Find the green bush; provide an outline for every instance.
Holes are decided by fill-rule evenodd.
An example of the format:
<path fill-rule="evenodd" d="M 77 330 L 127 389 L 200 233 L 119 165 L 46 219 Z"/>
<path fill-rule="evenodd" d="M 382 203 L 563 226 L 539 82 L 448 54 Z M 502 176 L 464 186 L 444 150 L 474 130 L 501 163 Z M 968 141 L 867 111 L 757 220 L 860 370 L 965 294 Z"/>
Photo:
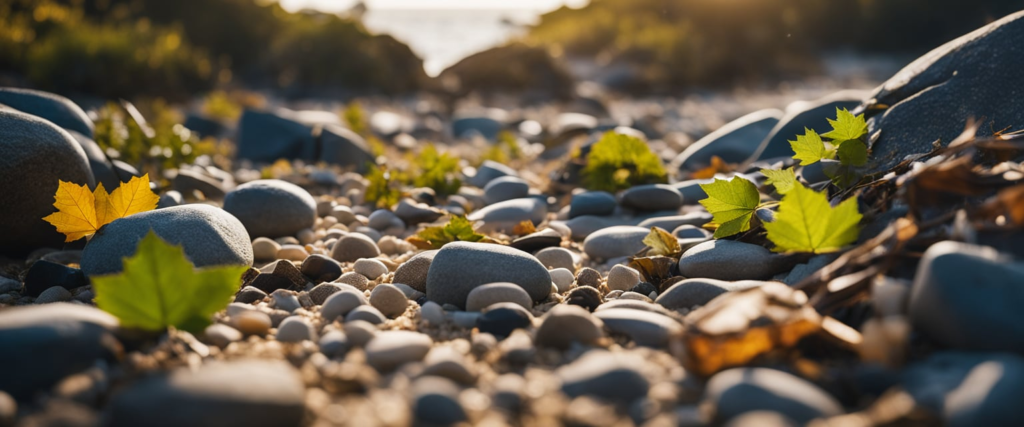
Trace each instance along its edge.
<path fill-rule="evenodd" d="M 433 189 L 437 195 L 442 197 L 455 194 L 461 186 L 461 180 L 457 177 L 459 170 L 459 159 L 447 153 L 440 153 L 433 144 L 426 144 L 412 164 L 415 171 L 412 183 L 418 187 L 428 187 Z"/>
<path fill-rule="evenodd" d="M 597 142 L 592 146 L 582 173 L 585 187 L 592 190 L 600 190 L 613 192 L 637 185 L 661 183 L 667 182 L 667 174 L 658 156 L 652 152 L 644 141 L 634 137 L 613 132 L 608 132 Z"/>

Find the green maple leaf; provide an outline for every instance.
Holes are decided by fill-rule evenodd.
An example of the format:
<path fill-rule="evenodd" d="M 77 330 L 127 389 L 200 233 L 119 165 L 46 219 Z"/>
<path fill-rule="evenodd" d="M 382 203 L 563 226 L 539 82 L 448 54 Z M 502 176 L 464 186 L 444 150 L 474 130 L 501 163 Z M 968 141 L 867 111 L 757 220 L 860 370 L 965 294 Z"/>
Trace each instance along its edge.
<path fill-rule="evenodd" d="M 641 241 L 646 245 L 652 249 L 648 252 L 648 256 L 658 256 L 656 255 L 672 256 L 680 254 L 682 249 L 677 238 L 666 230 L 658 227 L 651 227 L 650 233 Z"/>
<path fill-rule="evenodd" d="M 749 230 L 751 218 L 760 201 L 760 196 L 755 185 L 743 178 L 734 177 L 728 181 L 716 179 L 712 183 L 699 185 L 709 197 L 699 201 L 713 216 L 713 222 L 718 225 L 713 237 L 722 238 Z"/>
<path fill-rule="evenodd" d="M 843 165 L 854 166 L 863 166 L 867 164 L 868 156 L 867 146 L 858 139 L 842 141 L 838 146 L 837 154 L 840 161 Z"/>
<path fill-rule="evenodd" d="M 239 287 L 242 273 L 246 270 L 247 266 L 221 266 L 196 270 L 191 262 L 186 258 L 182 247 L 168 244 L 151 231 L 139 242 L 135 255 L 124 259 L 123 273 L 91 277 L 97 306 L 118 318 L 124 327 L 156 331 L 172 326 L 192 332 L 198 332 L 211 323 L 212 316 L 230 303 Z"/>
<path fill-rule="evenodd" d="M 804 166 L 812 164 L 817 162 L 824 158 L 831 158 L 830 151 L 826 149 L 824 142 L 818 134 L 813 129 L 805 128 L 805 135 L 798 135 L 796 141 L 789 141 L 791 148 L 795 153 L 793 158 L 800 161 L 800 165 Z"/>
<path fill-rule="evenodd" d="M 853 140 L 859 140 L 868 133 L 868 128 L 863 114 L 855 116 L 846 109 L 841 109 L 837 108 L 837 120 L 827 119 L 834 130 L 821 135 L 832 140 L 835 145 L 839 145 L 843 142 Z"/>
<path fill-rule="evenodd" d="M 453 216 L 445 226 L 437 226 L 427 227 L 420 231 L 415 237 L 431 248 L 438 249 L 448 243 L 456 241 L 481 242 L 488 242 L 487 236 L 478 233 L 474 231 L 472 222 L 461 216 Z"/>
<path fill-rule="evenodd" d="M 761 173 L 767 177 L 765 184 L 773 185 L 779 194 L 784 195 L 793 189 L 797 184 L 795 173 L 793 167 L 781 170 L 761 169 Z"/>
<path fill-rule="evenodd" d="M 855 242 L 859 233 L 858 224 L 863 216 L 858 212 L 856 199 L 852 198 L 844 201 L 834 208 L 830 206 L 826 196 L 800 185 L 785 195 L 781 202 L 774 222 L 764 224 L 768 239 L 774 243 L 776 252 L 801 252 L 824 253 L 839 251 L 842 247 Z"/>

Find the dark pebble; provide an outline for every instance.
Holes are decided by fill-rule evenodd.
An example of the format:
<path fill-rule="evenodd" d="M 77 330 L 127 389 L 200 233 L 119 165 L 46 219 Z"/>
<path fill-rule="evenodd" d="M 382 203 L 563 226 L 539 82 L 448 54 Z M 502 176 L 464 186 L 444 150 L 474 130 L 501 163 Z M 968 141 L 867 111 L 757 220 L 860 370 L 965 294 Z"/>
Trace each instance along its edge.
<path fill-rule="evenodd" d="M 52 262 L 41 260 L 34 263 L 29 269 L 24 279 L 25 289 L 25 293 L 29 296 L 38 297 L 42 292 L 51 287 L 58 286 L 71 290 L 88 284 L 85 274 L 80 270 Z"/>
<path fill-rule="evenodd" d="M 577 273 L 576 280 L 576 284 L 579 286 L 588 286 L 596 288 L 600 286 L 602 277 L 598 271 L 588 267 L 584 267 Z"/>
<path fill-rule="evenodd" d="M 238 302 L 242 303 L 251 304 L 261 301 L 269 295 L 258 288 L 251 286 L 246 286 L 237 293 L 234 302 Z"/>
<path fill-rule="evenodd" d="M 481 314 L 477 319 L 477 327 L 481 333 L 489 333 L 500 339 L 503 339 L 508 336 L 516 329 L 522 328 L 525 329 L 531 327 L 533 318 L 532 314 L 521 306 L 517 304 L 508 302 L 493 304 L 482 310 Z"/>
<path fill-rule="evenodd" d="M 339 278 L 342 274 L 342 268 L 341 264 L 329 257 L 319 254 L 315 254 L 307 257 L 301 264 L 301 273 L 310 278 L 315 283 L 330 282 Z"/>
<path fill-rule="evenodd" d="M 278 289 L 300 289 L 304 288 L 307 280 L 300 270 L 287 260 L 279 260 L 260 269 L 260 274 L 253 281 L 250 285 L 268 293 Z"/>
<path fill-rule="evenodd" d="M 602 303 L 602 298 L 600 293 L 596 288 L 589 286 L 580 286 L 570 291 L 566 301 L 569 304 L 580 306 L 592 312 Z"/>
<path fill-rule="evenodd" d="M 656 292 L 657 288 L 652 284 L 648 282 L 640 282 L 629 291 L 634 292 L 641 294 L 645 296 L 649 296 L 651 292 Z"/>

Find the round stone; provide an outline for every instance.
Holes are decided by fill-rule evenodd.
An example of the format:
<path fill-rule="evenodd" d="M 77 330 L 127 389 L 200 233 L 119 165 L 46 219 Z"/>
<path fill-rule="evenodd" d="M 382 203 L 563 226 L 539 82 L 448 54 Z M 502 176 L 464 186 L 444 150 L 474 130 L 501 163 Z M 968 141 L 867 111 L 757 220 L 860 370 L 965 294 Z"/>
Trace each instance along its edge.
<path fill-rule="evenodd" d="M 601 305 L 603 301 L 601 293 L 595 288 L 591 286 L 578 286 L 573 288 L 566 297 L 566 303 L 582 307 L 592 312 L 599 306 Z"/>
<path fill-rule="evenodd" d="M 239 341 L 243 338 L 243 334 L 238 330 L 227 325 L 218 323 L 209 326 L 204 330 L 204 334 L 208 342 L 212 343 L 217 346 L 223 348 L 233 342 Z"/>
<path fill-rule="evenodd" d="M 670 310 L 690 309 L 696 306 L 702 306 L 719 296 L 729 292 L 738 291 L 760 286 L 767 282 L 747 280 L 731 282 L 712 279 L 687 279 L 673 285 L 660 294 L 655 302 Z"/>
<path fill-rule="evenodd" d="M 677 321 L 667 316 L 651 311 L 644 311 L 625 308 L 613 308 L 594 312 L 596 317 L 601 320 L 605 327 L 610 331 L 628 336 L 639 345 L 659 348 L 663 348 L 667 346 L 671 338 L 682 334 L 682 325 Z"/>
<path fill-rule="evenodd" d="M 345 316 L 357 307 L 367 304 L 367 301 L 363 293 L 350 289 L 346 289 L 328 296 L 321 308 L 321 317 L 326 321 L 330 322 L 341 316 Z"/>
<path fill-rule="evenodd" d="M 409 362 L 422 360 L 434 343 L 429 336 L 417 332 L 396 330 L 377 333 L 375 337 L 367 343 L 365 349 L 368 363 L 379 371 L 390 370 Z"/>
<path fill-rule="evenodd" d="M 372 280 L 373 280 L 388 273 L 388 269 L 383 262 L 377 259 L 364 258 L 357 260 L 354 264 L 354 271 Z"/>
<path fill-rule="evenodd" d="M 485 202 L 489 205 L 509 200 L 527 197 L 529 192 L 529 184 L 524 180 L 518 177 L 512 176 L 505 176 L 490 181 L 484 188 L 484 196 Z"/>
<path fill-rule="evenodd" d="M 332 330 L 322 335 L 318 343 L 321 353 L 329 357 L 338 357 L 344 355 L 349 348 L 350 344 L 347 336 L 343 331 L 337 330 Z"/>
<path fill-rule="evenodd" d="M 378 325 L 387 321 L 386 317 L 375 307 L 368 305 L 360 305 L 349 312 L 345 317 L 345 322 L 350 322 L 358 320 L 367 322 L 371 324 Z"/>
<path fill-rule="evenodd" d="M 650 383 L 638 369 L 647 362 L 634 354 L 617 354 L 602 350 L 593 350 L 571 363 L 560 368 L 556 372 L 562 383 L 562 391 L 570 397 L 591 396 L 614 402 L 627 403 L 647 395 Z"/>
<path fill-rule="evenodd" d="M 280 249 L 278 250 L 276 258 L 281 259 L 300 262 L 305 260 L 309 255 L 309 254 L 302 245 L 282 245 Z"/>
<path fill-rule="evenodd" d="M 356 347 L 363 347 L 377 335 L 378 331 L 377 327 L 373 324 L 362 320 L 355 320 L 345 323 L 343 329 L 350 343 Z"/>
<path fill-rule="evenodd" d="M 611 226 L 589 234 L 584 241 L 584 252 L 593 259 L 602 260 L 633 255 L 647 247 L 642 241 L 651 231 L 646 228 L 634 226 Z"/>
<path fill-rule="evenodd" d="M 733 368 L 718 373 L 709 379 L 705 390 L 704 401 L 713 411 L 715 423 L 724 423 L 735 417 L 745 413 L 760 410 L 776 411 L 801 425 L 805 425 L 815 418 L 836 416 L 844 413 L 842 406 L 830 395 L 815 385 L 803 379 L 781 371 L 767 368 Z"/>
<path fill-rule="evenodd" d="M 311 323 L 301 316 L 292 316 L 283 320 L 278 327 L 276 339 L 281 342 L 296 343 L 307 340 L 316 340 L 316 333 Z"/>
<path fill-rule="evenodd" d="M 607 280 L 608 289 L 627 291 L 631 289 L 641 281 L 641 277 L 639 271 L 630 267 L 623 265 L 615 265 L 610 271 Z"/>
<path fill-rule="evenodd" d="M 553 283 L 556 287 L 559 293 L 563 293 L 569 290 L 576 279 L 571 272 L 564 268 L 556 268 L 548 271 Z"/>
<path fill-rule="evenodd" d="M 378 231 L 383 231 L 394 228 L 404 230 L 405 224 L 399 217 L 389 210 L 385 209 L 378 209 L 370 214 L 368 218 L 368 226 Z"/>
<path fill-rule="evenodd" d="M 650 184 L 631 187 L 623 193 L 620 203 L 623 207 L 631 208 L 636 210 L 645 211 L 676 210 L 683 205 L 683 197 L 674 187 L 664 184 Z"/>
<path fill-rule="evenodd" d="M 252 266 L 253 255 L 250 237 L 240 222 L 227 212 L 212 206 L 200 204 L 192 204 L 139 213 L 115 220 L 102 228 L 96 233 L 83 250 L 81 268 L 89 276 L 112 274 L 122 272 L 123 259 L 134 255 L 139 241 L 152 230 L 158 236 L 170 244 L 183 246 L 185 254 L 196 267 L 224 265 L 237 265 Z"/>
<path fill-rule="evenodd" d="M 316 201 L 307 191 L 296 185 L 280 180 L 257 180 L 240 185 L 226 195 L 223 204 L 224 209 L 239 219 L 251 236 L 274 238 L 294 235 L 302 229 L 313 227 L 316 219 Z"/>
<path fill-rule="evenodd" d="M 539 326 L 536 331 L 536 345 L 566 350 L 575 342 L 587 345 L 592 344 L 604 336 L 601 322 L 584 309 L 578 306 L 565 304 L 552 307 L 543 317 Z"/>
<path fill-rule="evenodd" d="M 552 247 L 543 249 L 537 252 L 535 256 L 546 268 L 563 268 L 571 272 L 575 271 L 575 267 L 578 262 L 578 256 L 568 249 L 559 247 Z"/>
<path fill-rule="evenodd" d="M 434 325 L 442 325 L 445 321 L 445 314 L 443 309 L 439 304 L 429 301 L 422 305 L 420 312 L 421 318 L 429 324 Z"/>
<path fill-rule="evenodd" d="M 732 281 L 743 280 L 763 280 L 785 271 L 792 267 L 791 263 L 781 256 L 773 253 L 760 245 L 727 240 L 714 240 L 699 244 L 685 251 L 681 257 L 678 264 L 680 274 L 685 277 L 692 278 L 707 278 Z"/>
<path fill-rule="evenodd" d="M 466 311 L 480 311 L 493 304 L 507 302 L 518 304 L 528 310 L 532 308 L 533 301 L 524 289 L 513 283 L 490 283 L 475 288 L 469 292 L 466 302 Z"/>
<path fill-rule="evenodd" d="M 502 339 L 508 336 L 516 329 L 526 329 L 532 326 L 533 322 L 533 316 L 527 309 L 515 303 L 505 302 L 500 302 L 486 307 L 482 310 L 481 314 L 476 321 L 476 327 L 482 332 L 491 334 L 498 338 Z"/>
<path fill-rule="evenodd" d="M 446 378 L 435 376 L 425 376 L 416 380 L 413 384 L 413 413 L 418 424 L 429 425 L 453 425 L 468 420 L 467 415 L 459 400 L 459 388 L 456 383 Z"/>
<path fill-rule="evenodd" d="M 366 289 L 368 285 L 369 281 L 366 277 L 358 273 L 354 272 L 349 272 L 342 275 L 338 278 L 336 282 L 352 286 L 361 291 Z"/>
<path fill-rule="evenodd" d="M 568 215 L 570 219 L 586 215 L 605 216 L 613 214 L 617 204 L 615 197 L 610 193 L 603 191 L 590 191 L 573 195 L 570 204 L 570 209 Z"/>
<path fill-rule="evenodd" d="M 314 283 L 318 283 L 334 281 L 341 277 L 342 273 L 342 266 L 336 261 L 326 256 L 318 254 L 313 254 L 304 259 L 301 265 L 300 270 L 302 274 L 310 278 Z"/>
<path fill-rule="evenodd" d="M 494 244 L 463 242 L 454 242 L 446 245 L 436 254 L 429 268 L 426 290 L 427 298 L 441 304 L 451 304 L 464 309 L 469 292 L 481 285 L 498 282 L 508 282 L 516 284 L 525 290 L 533 300 L 542 300 L 551 293 L 551 279 L 546 268 L 531 255 L 508 247 Z"/>
<path fill-rule="evenodd" d="M 405 312 L 408 304 L 408 301 L 404 293 L 396 287 L 390 284 L 378 284 L 372 291 L 369 300 L 371 305 L 376 308 L 384 315 L 390 318 L 394 318 L 399 316 Z"/>
<path fill-rule="evenodd" d="M 265 237 L 257 237 L 252 243 L 254 258 L 257 261 L 272 261 L 277 259 L 278 252 L 281 248 L 280 244 L 273 240 Z"/>
<path fill-rule="evenodd" d="M 405 284 L 420 292 L 426 292 L 426 284 L 429 270 L 432 260 L 439 250 L 428 250 L 419 253 L 400 265 L 395 271 L 392 282 Z"/>
<path fill-rule="evenodd" d="M 602 277 L 598 271 L 588 267 L 584 267 L 576 274 L 576 284 L 579 286 L 587 286 L 597 288 L 601 285 Z"/>
<path fill-rule="evenodd" d="M 5 208 L 0 211 L 0 254 L 15 257 L 25 256 L 29 251 L 42 247 L 61 248 L 66 237 L 56 231 L 54 226 L 40 219 L 55 212 L 54 199 L 60 180 L 81 185 L 95 186 L 95 182 L 85 152 L 68 132 L 39 117 L 4 108 L 0 110 L 0 180 L 3 184 L 2 200 Z"/>
<path fill-rule="evenodd" d="M 353 262 L 362 258 L 374 258 L 381 254 L 374 240 L 363 234 L 357 233 L 351 233 L 342 237 L 335 243 L 331 253 L 331 257 L 340 262 Z"/>
<path fill-rule="evenodd" d="M 231 320 L 234 327 L 241 332 L 248 335 L 255 335 L 262 336 L 268 333 L 272 325 L 272 321 L 269 315 L 257 310 L 247 310 L 231 316 Z"/>
<path fill-rule="evenodd" d="M 70 301 L 73 297 L 70 291 L 60 286 L 53 286 L 45 290 L 36 298 L 35 303 L 38 304 L 44 304 Z"/>

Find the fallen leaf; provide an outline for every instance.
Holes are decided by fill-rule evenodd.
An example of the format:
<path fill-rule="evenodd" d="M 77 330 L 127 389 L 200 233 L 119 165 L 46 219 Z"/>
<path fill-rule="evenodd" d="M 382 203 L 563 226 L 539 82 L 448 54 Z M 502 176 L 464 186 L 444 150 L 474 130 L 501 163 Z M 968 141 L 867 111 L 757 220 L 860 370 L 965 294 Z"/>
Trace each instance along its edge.
<path fill-rule="evenodd" d="M 750 226 L 750 221 L 760 201 L 760 196 L 755 185 L 745 179 L 738 177 L 734 177 L 728 181 L 716 179 L 712 183 L 699 185 L 709 197 L 699 201 L 713 216 L 713 222 L 718 225 L 714 233 L 715 238 L 725 237 L 749 230 Z"/>
<path fill-rule="evenodd" d="M 736 169 L 718 156 L 712 156 L 709 166 L 698 170 L 691 174 L 691 179 L 706 179 L 711 178 L 720 173 L 726 173 L 731 172 Z"/>
<path fill-rule="evenodd" d="M 659 255 L 672 257 L 677 256 L 682 252 L 678 239 L 670 233 L 665 230 L 658 227 L 651 227 L 650 233 L 641 241 L 646 245 L 651 248 L 646 254 L 653 256 Z"/>
<path fill-rule="evenodd" d="M 794 169 L 791 167 L 783 170 L 761 169 L 761 173 L 767 177 L 765 184 L 774 186 L 777 193 L 781 195 L 784 195 L 793 189 L 797 184 L 797 180 L 795 174 Z"/>
<path fill-rule="evenodd" d="M 528 220 L 524 220 L 518 224 L 513 228 L 513 234 L 520 236 L 523 236 L 534 233 L 537 231 L 532 221 Z"/>
<path fill-rule="evenodd" d="M 66 235 L 66 243 L 94 234 L 103 226 L 117 219 L 138 213 L 155 209 L 159 200 L 158 196 L 151 191 L 148 173 L 142 177 L 133 177 L 129 182 L 123 183 L 109 195 L 101 182 L 92 193 L 87 186 L 61 181 L 56 192 L 54 205 L 59 211 L 42 218 L 56 227 L 57 231 Z"/>
<path fill-rule="evenodd" d="M 856 241 L 859 233 L 858 226 L 862 216 L 858 211 L 856 198 L 847 199 L 832 209 L 825 195 L 800 185 L 784 196 L 773 222 L 764 224 L 768 239 L 774 243 L 776 252 L 800 252 L 823 253 L 834 252 Z"/>

